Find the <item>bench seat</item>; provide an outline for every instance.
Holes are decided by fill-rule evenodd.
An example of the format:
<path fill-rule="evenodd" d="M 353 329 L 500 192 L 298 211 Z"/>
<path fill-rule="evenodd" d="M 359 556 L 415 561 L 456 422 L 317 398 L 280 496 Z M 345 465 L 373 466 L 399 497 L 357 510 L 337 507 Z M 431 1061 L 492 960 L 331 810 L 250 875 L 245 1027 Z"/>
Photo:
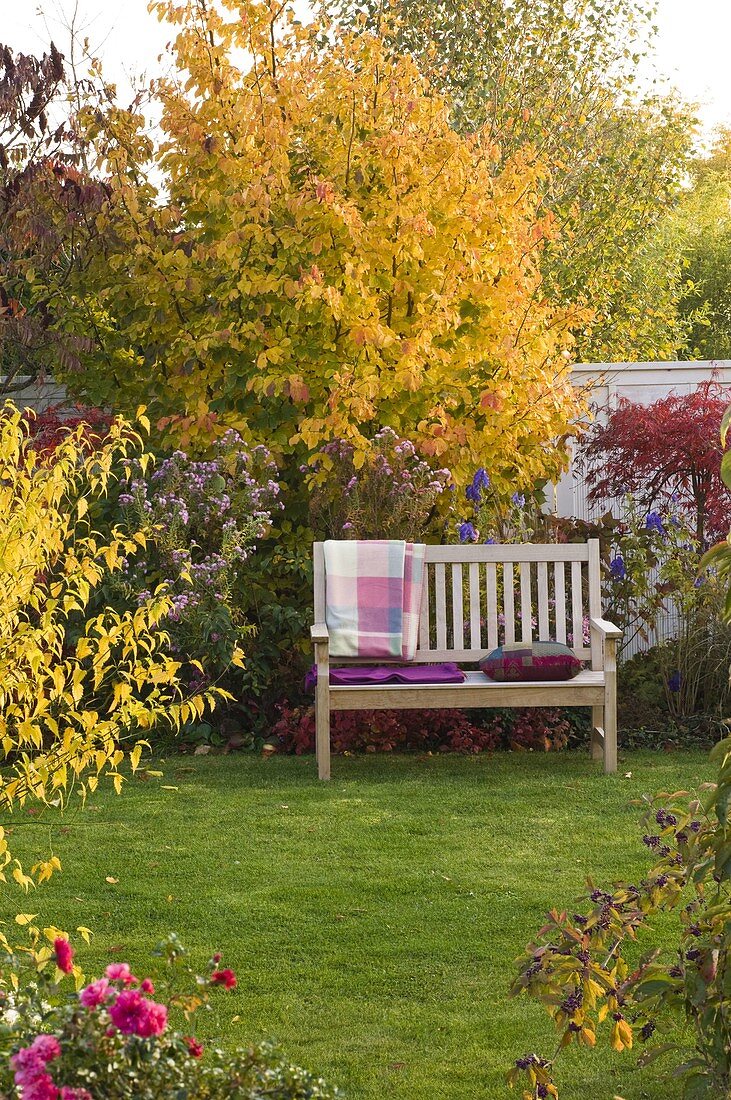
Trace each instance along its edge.
<path fill-rule="evenodd" d="M 502 683 L 489 680 L 481 671 L 467 671 L 465 682 L 440 684 L 330 685 L 330 711 L 376 709 L 437 709 L 499 707 L 552 707 L 564 705 L 592 706 L 604 704 L 605 678 L 603 671 L 584 670 L 571 680 Z"/>

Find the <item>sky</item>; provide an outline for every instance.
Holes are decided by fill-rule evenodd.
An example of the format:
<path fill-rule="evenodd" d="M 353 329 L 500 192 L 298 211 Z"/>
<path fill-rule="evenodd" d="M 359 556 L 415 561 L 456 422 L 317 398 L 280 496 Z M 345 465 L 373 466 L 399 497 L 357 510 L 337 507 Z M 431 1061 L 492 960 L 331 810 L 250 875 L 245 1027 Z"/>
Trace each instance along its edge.
<path fill-rule="evenodd" d="M 107 79 L 117 83 L 121 94 L 125 95 L 135 74 L 158 72 L 157 58 L 169 38 L 169 31 L 147 12 L 147 0 L 41 0 L 0 0 L 0 41 L 25 52 L 42 50 L 51 33 L 60 49 L 64 50 L 68 37 L 64 24 L 77 5 L 79 25 L 89 38 L 94 51 L 102 58 Z M 731 67 L 728 57 L 731 40 L 731 0 L 659 0 L 658 17 L 657 68 L 661 74 L 672 81 L 685 99 L 698 104 L 700 120 L 707 135 L 719 124 L 731 124 Z M 39 6 L 43 8 L 45 18 L 39 14 Z"/>

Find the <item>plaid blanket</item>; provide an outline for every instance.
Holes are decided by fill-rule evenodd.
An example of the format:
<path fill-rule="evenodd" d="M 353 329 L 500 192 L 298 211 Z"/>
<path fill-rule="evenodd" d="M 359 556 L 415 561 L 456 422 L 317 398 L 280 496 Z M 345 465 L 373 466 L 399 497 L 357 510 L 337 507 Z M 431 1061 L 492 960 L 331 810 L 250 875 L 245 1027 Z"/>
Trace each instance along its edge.
<path fill-rule="evenodd" d="M 327 540 L 324 545 L 326 580 L 326 622 L 330 635 L 330 653 L 335 656 L 413 659 L 417 644 L 424 571 L 425 546 L 397 540 L 343 541 Z"/>

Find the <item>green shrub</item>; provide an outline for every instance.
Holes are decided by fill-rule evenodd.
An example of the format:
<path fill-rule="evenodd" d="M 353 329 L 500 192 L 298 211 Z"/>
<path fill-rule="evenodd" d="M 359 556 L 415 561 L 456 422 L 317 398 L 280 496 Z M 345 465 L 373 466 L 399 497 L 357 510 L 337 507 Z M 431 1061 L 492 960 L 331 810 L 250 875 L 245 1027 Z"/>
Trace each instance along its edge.
<path fill-rule="evenodd" d="M 686 1100 L 719 1100 L 731 1091 L 731 737 L 714 747 L 711 756 L 719 766 L 718 781 L 690 799 L 686 792 L 664 793 L 645 800 L 644 843 L 657 859 L 645 878 L 637 883 L 618 882 L 604 888 L 588 882 L 588 895 L 568 911 L 551 910 L 545 924 L 519 961 L 519 972 L 512 986 L 513 995 L 525 994 L 542 1003 L 555 1023 L 558 1039 L 555 1054 L 544 1058 L 530 1052 L 518 1058 L 508 1077 L 509 1084 L 523 1083 L 525 1100 L 559 1095 L 554 1080 L 556 1058 L 566 1046 L 595 1047 L 602 1027 L 615 1051 L 631 1049 L 638 1039 L 644 1047 L 640 1065 L 660 1056 L 673 1056 L 674 1074 L 682 1079 Z M 652 928 L 654 918 L 667 911 L 676 915 L 677 951 L 670 955 L 647 949 L 637 965 L 625 953 L 640 931 Z M 679 1022 L 687 1026 L 683 1032 L 674 1027 Z"/>

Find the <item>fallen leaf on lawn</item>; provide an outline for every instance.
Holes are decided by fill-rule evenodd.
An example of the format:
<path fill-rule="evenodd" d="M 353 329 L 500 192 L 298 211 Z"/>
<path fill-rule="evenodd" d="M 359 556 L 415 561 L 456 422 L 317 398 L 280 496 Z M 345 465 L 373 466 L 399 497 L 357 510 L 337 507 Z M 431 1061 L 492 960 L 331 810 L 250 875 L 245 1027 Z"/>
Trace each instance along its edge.
<path fill-rule="evenodd" d="M 402 1062 L 394 1062 L 389 1064 L 389 1068 L 393 1070 L 399 1070 L 405 1068 L 406 1063 Z"/>
<path fill-rule="evenodd" d="M 161 785 L 160 789 L 164 790 L 175 791 L 179 791 L 179 787 L 178 786 L 166 785 Z"/>
<path fill-rule="evenodd" d="M 126 945 L 114 945 L 108 948 L 109 953 L 119 953 L 128 951 Z"/>
<path fill-rule="evenodd" d="M 110 875 L 105 877 L 105 881 L 110 884 L 118 884 L 119 880 L 119 879 Z"/>
<path fill-rule="evenodd" d="M 205 755 L 211 752 L 211 746 L 207 745 L 198 745 L 194 751 L 194 755 Z"/>
<path fill-rule="evenodd" d="M 626 773 L 624 773 L 624 778 L 630 779 L 631 778 L 633 773 L 630 771 Z"/>

